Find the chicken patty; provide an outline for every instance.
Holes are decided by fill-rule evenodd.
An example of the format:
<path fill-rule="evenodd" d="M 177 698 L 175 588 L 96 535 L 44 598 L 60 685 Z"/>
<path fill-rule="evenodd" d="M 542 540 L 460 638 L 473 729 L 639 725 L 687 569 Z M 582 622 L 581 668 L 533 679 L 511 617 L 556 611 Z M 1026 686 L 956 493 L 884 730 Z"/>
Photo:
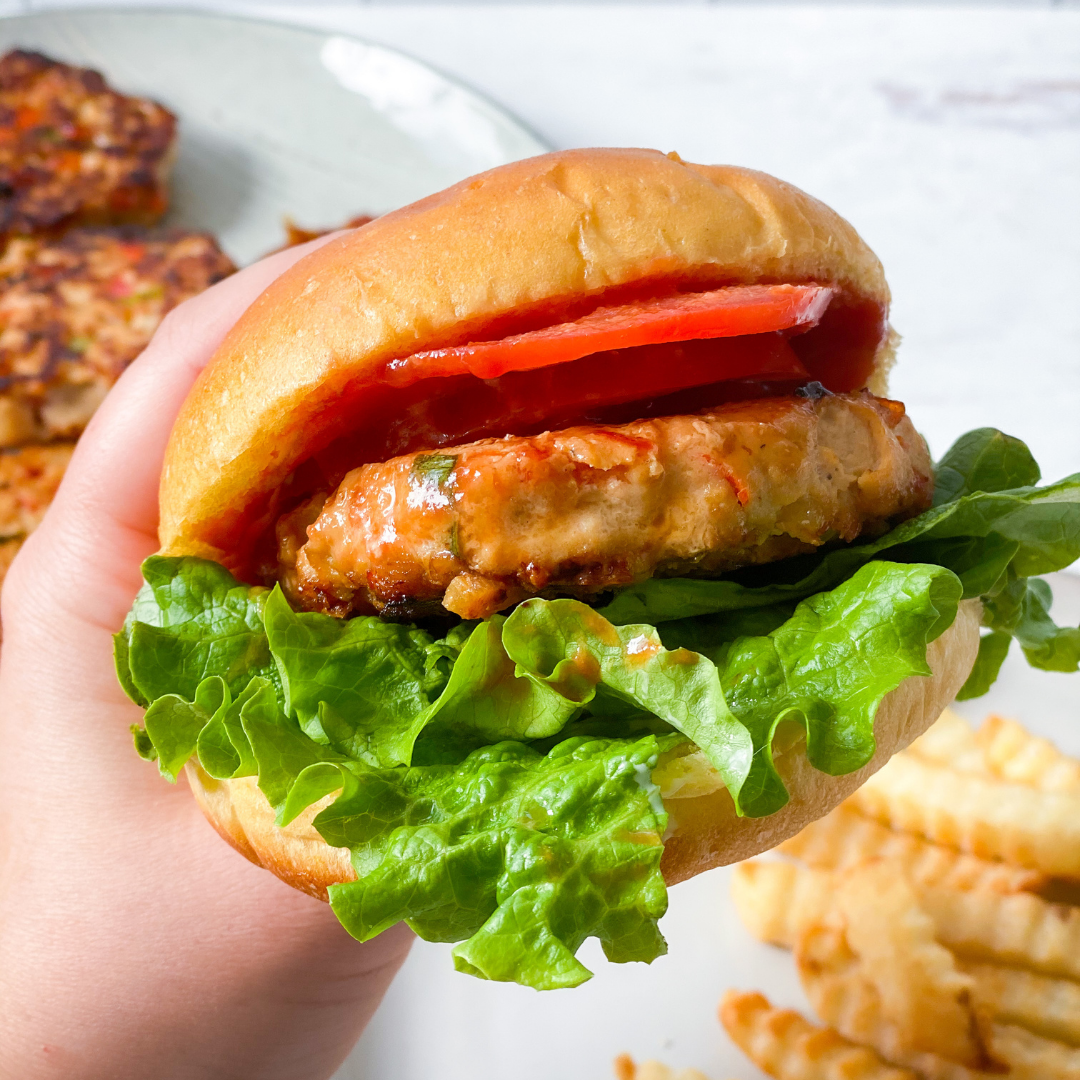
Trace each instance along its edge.
<path fill-rule="evenodd" d="M 183 301 L 199 293 L 235 269 L 211 235 L 175 229 L 149 230 L 131 226 L 108 229 L 75 229 L 59 239 L 17 238 L 8 243 L 0 256 L 0 448 L 77 436 L 122 371 L 145 347 L 165 314 Z"/>
<path fill-rule="evenodd" d="M 581 426 L 530 437 L 488 439 L 438 452 L 409 454 L 352 470 L 332 495 L 317 495 L 279 521 L 278 554 L 283 588 L 297 607 L 345 616 L 353 612 L 413 616 L 441 607 L 468 619 L 485 617 L 532 595 L 587 596 L 656 575 L 712 574 L 801 554 L 832 540 L 850 541 L 928 508 L 933 485 L 929 453 L 900 404 L 861 393 L 817 398 L 781 397 L 725 405 L 699 414 L 640 421 L 619 426 Z"/>
<path fill-rule="evenodd" d="M 0 451 L 0 588 L 11 563 L 25 539 L 40 523 L 55 495 L 73 451 L 73 443 L 57 443 L 47 446 L 30 446 L 12 451 Z"/>
<path fill-rule="evenodd" d="M 97 72 L 57 62 L 39 53 L 15 49 L 0 58 L 0 235 L 54 233 L 75 225 L 136 223 L 146 225 L 157 223 L 167 207 L 166 181 L 175 142 L 176 117 L 156 102 L 115 93 Z"/>

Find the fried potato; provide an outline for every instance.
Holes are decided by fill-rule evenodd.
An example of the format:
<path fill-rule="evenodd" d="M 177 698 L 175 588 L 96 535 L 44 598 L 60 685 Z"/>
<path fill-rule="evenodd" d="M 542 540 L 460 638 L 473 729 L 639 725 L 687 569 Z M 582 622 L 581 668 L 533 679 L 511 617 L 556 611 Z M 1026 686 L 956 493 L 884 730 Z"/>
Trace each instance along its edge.
<path fill-rule="evenodd" d="M 945 709 L 937 721 L 908 747 L 907 752 L 930 761 L 950 767 L 960 771 L 987 774 L 989 771 L 975 731 L 966 720 L 950 709 Z"/>
<path fill-rule="evenodd" d="M 934 921 L 938 940 L 965 958 L 993 960 L 1050 975 L 1080 980 L 1080 908 L 1050 903 L 1035 895 L 1026 893 L 1007 895 L 989 892 L 967 892 L 934 888 L 919 889 L 921 904 Z"/>
<path fill-rule="evenodd" d="M 1031 786 L 1041 791 L 1080 793 L 1080 761 L 1061 753 L 1050 741 L 1033 735 L 1015 721 L 991 715 L 983 724 L 976 736 L 989 771 L 1007 782 Z"/>
<path fill-rule="evenodd" d="M 759 940 L 792 949 L 799 934 L 810 923 L 825 921 L 830 912 L 834 897 L 832 875 L 825 871 L 802 868 L 792 863 L 751 860 L 738 864 L 732 878 L 731 895 L 740 918 L 749 932 Z"/>
<path fill-rule="evenodd" d="M 676 1071 L 655 1060 L 648 1060 L 637 1066 L 628 1054 L 621 1054 L 613 1062 L 616 1080 L 708 1080 L 703 1074 L 695 1069 L 689 1068 Z"/>
<path fill-rule="evenodd" d="M 982 1023 L 989 1051 L 986 1069 L 973 1069 L 930 1053 L 910 1051 L 895 1023 L 887 1016 L 878 988 L 868 976 L 869 970 L 850 948 L 841 929 L 819 925 L 808 927 L 797 942 L 796 957 L 804 990 L 820 1018 L 849 1039 L 874 1048 L 882 1058 L 910 1068 L 927 1080 L 982 1080 L 1001 1075 L 1003 1069 L 1013 1078 L 1080 1080 L 1080 1050 L 1031 1031 L 1023 1026 L 996 1021 Z"/>
<path fill-rule="evenodd" d="M 973 999 L 978 1009 L 1000 1023 L 1018 1025 L 1040 1036 L 1073 1046 L 1080 1046 L 1080 984 L 1067 979 L 1052 978 L 1021 969 L 977 962 L 960 963 L 961 969 L 973 977 L 974 982 Z"/>
<path fill-rule="evenodd" d="M 988 859 L 1000 859 L 1056 876 L 1080 877 L 1080 793 L 1042 791 L 936 765 L 914 754 L 900 753 L 850 797 L 851 806 L 879 822 Z"/>
<path fill-rule="evenodd" d="M 977 731 L 964 719 L 947 708 L 938 721 L 908 748 L 906 752 L 940 765 L 960 771 L 995 777 L 1009 783 L 1024 785 L 1048 792 L 1080 792 L 1080 762 L 1062 753 L 1049 741 L 1033 735 L 1017 722 L 994 715 L 989 716 Z"/>
<path fill-rule="evenodd" d="M 1080 907 L 1051 902 L 1080 881 L 1080 764 L 1013 721 L 991 716 L 979 731 L 948 710 L 932 728 L 836 810 L 780 846 L 779 851 L 809 865 L 762 861 L 737 866 L 731 893 L 745 925 L 760 939 L 793 948 L 802 986 L 820 1018 L 841 1037 L 874 1049 L 879 1058 L 926 1080 L 980 1080 L 1000 1075 L 1019 1080 L 1080 1080 Z M 780 1016 L 762 999 L 745 996 L 749 1012 Z"/>
<path fill-rule="evenodd" d="M 934 922 L 922 909 L 914 889 L 895 867 L 881 859 L 858 866 L 839 876 L 836 905 L 844 920 L 847 942 L 858 958 L 866 977 L 876 988 L 884 1015 L 895 1025 L 898 1044 L 906 1050 L 928 1052 L 976 1069 L 986 1063 L 986 1052 L 979 1035 L 972 1006 L 973 979 L 958 970 L 952 953 L 936 942 Z"/>
<path fill-rule="evenodd" d="M 845 803 L 775 849 L 818 869 L 841 870 L 872 858 L 887 859 L 912 881 L 962 889 L 990 889 L 1002 892 L 1033 891 L 1046 884 L 1046 876 L 1034 870 L 980 859 L 890 828 L 862 815 Z"/>
<path fill-rule="evenodd" d="M 1054 976 L 1080 979 L 1080 909 L 1050 903 L 1031 893 L 1004 894 L 991 890 L 967 891 L 915 885 L 921 905 L 934 922 L 937 941 L 966 958 L 997 961 Z M 836 882 L 833 874 L 788 863 L 753 861 L 738 865 L 733 877 L 732 896 L 746 929 L 761 940 L 791 948 L 802 931 L 811 924 L 826 922 L 834 911 Z"/>
<path fill-rule="evenodd" d="M 919 1080 L 916 1073 L 907 1069 L 890 1066 L 873 1050 L 850 1042 L 832 1029 L 814 1026 L 797 1012 L 773 1008 L 763 994 L 741 993 L 731 990 L 722 999 L 719 1011 L 721 1021 L 731 1038 L 759 1068 L 778 1080 Z"/>
<path fill-rule="evenodd" d="M 1032 1080 L 1080 1080 L 1080 1050 L 1036 1035 L 1022 1027 L 994 1024 L 989 1035 L 993 1055 L 1009 1067 L 1009 1077 L 1028 1078 Z"/>
<path fill-rule="evenodd" d="M 871 1047 L 885 1060 L 912 1069 L 920 1076 L 933 1080 L 980 1080 L 998 1074 L 968 1067 L 935 1054 L 913 1048 L 892 1018 L 887 1015 L 878 988 L 869 976 L 871 971 L 850 947 L 840 926 L 812 924 L 802 932 L 796 946 L 796 961 L 801 982 L 809 1000 L 820 1019 L 854 1042 Z M 980 1062 L 989 1066 L 990 1062 L 984 1056 Z"/>

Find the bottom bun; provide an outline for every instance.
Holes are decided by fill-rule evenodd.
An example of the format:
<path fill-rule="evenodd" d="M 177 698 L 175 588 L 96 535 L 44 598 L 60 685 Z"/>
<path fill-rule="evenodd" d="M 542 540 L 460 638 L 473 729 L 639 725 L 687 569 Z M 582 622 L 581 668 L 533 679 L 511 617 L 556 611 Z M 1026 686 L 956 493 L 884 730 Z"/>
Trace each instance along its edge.
<path fill-rule="evenodd" d="M 926 649 L 932 676 L 911 676 L 881 701 L 875 720 L 876 751 L 872 759 L 855 773 L 834 777 L 812 768 L 805 754 L 805 732 L 794 723 L 774 741 L 774 763 L 790 794 L 790 800 L 779 812 L 763 818 L 737 817 L 732 800 L 716 772 L 699 751 L 683 748 L 663 757 L 652 773 L 670 817 L 661 867 L 666 881 L 672 885 L 709 869 L 754 856 L 779 844 L 834 808 L 899 751 L 926 730 L 954 698 L 973 668 L 978 649 L 981 608 L 977 600 L 961 602 L 954 624 Z M 326 901 L 328 885 L 356 878 L 348 849 L 329 847 L 314 828 L 312 819 L 337 796 L 329 795 L 282 829 L 274 825 L 274 812 L 252 777 L 216 781 L 192 761 L 185 767 L 190 785 L 206 817 L 226 840 L 251 861 L 267 869 L 292 886 Z"/>

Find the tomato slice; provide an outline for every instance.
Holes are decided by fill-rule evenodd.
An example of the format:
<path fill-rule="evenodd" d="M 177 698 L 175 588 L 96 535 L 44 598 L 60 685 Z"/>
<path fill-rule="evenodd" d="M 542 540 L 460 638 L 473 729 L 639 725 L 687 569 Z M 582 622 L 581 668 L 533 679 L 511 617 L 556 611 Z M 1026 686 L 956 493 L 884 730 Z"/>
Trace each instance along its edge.
<path fill-rule="evenodd" d="M 359 465 L 422 449 L 435 449 L 489 437 L 533 434 L 583 423 L 622 424 L 636 419 L 696 412 L 728 401 L 790 393 L 813 377 L 792 348 L 792 340 L 779 332 L 755 335 L 657 344 L 595 353 L 564 364 L 506 374 L 494 380 L 481 380 L 467 373 L 440 380 L 436 386 L 420 380 L 407 387 L 357 387 L 355 398 L 343 395 L 338 413 L 344 430 L 315 455 L 327 485 L 335 488 L 347 471 Z"/>
<path fill-rule="evenodd" d="M 497 340 L 475 342 L 449 348 L 420 352 L 389 364 L 387 375 L 391 385 L 407 385 L 420 379 L 470 373 L 484 380 L 497 378 L 511 371 L 525 371 L 569 362 L 594 353 L 666 343 L 744 336 L 791 330 L 808 330 L 820 320 L 835 291 L 832 287 L 816 285 L 757 285 L 728 287 L 704 292 L 599 308 L 580 319 Z"/>

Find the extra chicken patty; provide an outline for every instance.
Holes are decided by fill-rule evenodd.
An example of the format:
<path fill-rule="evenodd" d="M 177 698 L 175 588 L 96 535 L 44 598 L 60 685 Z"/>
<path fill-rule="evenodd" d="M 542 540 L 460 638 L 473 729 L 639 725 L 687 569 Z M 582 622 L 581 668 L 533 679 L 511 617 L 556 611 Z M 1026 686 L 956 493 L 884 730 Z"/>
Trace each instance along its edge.
<path fill-rule="evenodd" d="M 833 540 L 851 541 L 927 509 L 933 492 L 929 452 L 899 403 L 863 394 L 768 398 L 722 406 L 702 413 L 610 426 L 581 426 L 531 437 L 488 439 L 434 453 L 415 453 L 354 469 L 334 493 L 317 495 L 280 520 L 277 533 L 282 585 L 294 605 L 344 616 L 354 612 L 412 616 L 443 608 L 468 619 L 485 617 L 531 595 L 586 596 L 656 575 L 714 573 L 785 558 Z"/>
<path fill-rule="evenodd" d="M 124 368 L 140 353 L 167 312 L 235 270 L 212 236 L 175 229 L 146 230 L 135 226 L 111 229 L 76 229 L 57 240 L 18 237 L 7 244 L 0 258 L 0 448 L 77 436 Z"/>
<path fill-rule="evenodd" d="M 21 539 L 34 530 L 41 521 L 57 490 L 71 457 L 74 447 L 73 443 L 56 443 L 46 446 L 27 446 L 16 450 L 0 451 L 0 540 Z"/>
<path fill-rule="evenodd" d="M 14 450 L 0 450 L 0 588 L 14 559 L 28 534 L 37 527 L 54 497 L 71 457 L 74 443 L 55 443 L 47 446 L 29 446 Z"/>
<path fill-rule="evenodd" d="M 167 207 L 166 181 L 175 145 L 176 117 L 156 102 L 115 93 L 98 73 L 58 62 L 38 53 L 15 49 L 0 58 L 0 235 L 54 233 L 78 225 L 135 223 L 145 225 L 157 223 Z"/>

